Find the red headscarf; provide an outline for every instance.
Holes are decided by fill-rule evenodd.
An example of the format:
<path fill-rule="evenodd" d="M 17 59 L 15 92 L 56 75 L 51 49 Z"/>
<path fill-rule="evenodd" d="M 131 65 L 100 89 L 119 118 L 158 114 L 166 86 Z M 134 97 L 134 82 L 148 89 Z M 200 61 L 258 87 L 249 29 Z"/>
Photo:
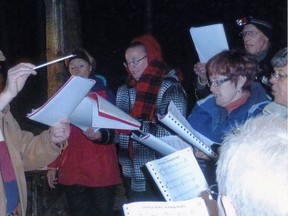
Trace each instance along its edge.
<path fill-rule="evenodd" d="M 146 68 L 138 81 L 134 79 L 130 80 L 129 85 L 136 87 L 136 100 L 130 114 L 134 117 L 140 119 L 151 121 L 153 120 L 156 110 L 156 103 L 157 97 L 161 84 L 166 73 L 166 66 L 163 60 L 162 55 L 161 48 L 159 44 L 155 38 L 152 35 L 146 34 L 142 36 L 134 39 L 130 42 L 139 42 L 145 47 L 147 54 L 148 67 Z"/>

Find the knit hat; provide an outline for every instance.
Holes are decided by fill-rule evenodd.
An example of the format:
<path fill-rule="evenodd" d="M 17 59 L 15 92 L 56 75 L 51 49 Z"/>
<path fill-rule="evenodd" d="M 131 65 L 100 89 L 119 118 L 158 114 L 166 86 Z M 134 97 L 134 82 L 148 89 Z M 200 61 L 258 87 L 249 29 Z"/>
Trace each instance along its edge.
<path fill-rule="evenodd" d="M 0 49 L 0 61 L 5 61 L 6 59 L 2 51 Z"/>
<path fill-rule="evenodd" d="M 162 61 L 163 61 L 162 53 L 160 44 L 158 42 L 153 36 L 149 34 L 146 34 L 132 40 L 132 42 L 137 42 L 135 41 L 142 43 L 145 48 L 147 53 L 147 57 L 148 63 L 149 63 L 156 60 L 161 62 Z"/>
<path fill-rule="evenodd" d="M 248 24 L 252 24 L 253 25 L 261 31 L 265 36 L 269 38 L 271 37 L 272 29 L 272 24 L 266 21 L 258 19 L 256 19 L 251 16 L 247 17 L 244 17 L 236 20 L 237 25 L 243 27 Z"/>
<path fill-rule="evenodd" d="M 92 66 L 92 73 L 95 69 L 96 65 L 96 63 L 94 59 L 86 50 L 80 48 L 76 49 L 69 53 L 70 54 L 76 55 L 71 58 L 65 60 L 65 65 L 68 69 L 69 67 L 69 63 L 74 59 L 82 59 L 89 63 L 88 64 Z"/>

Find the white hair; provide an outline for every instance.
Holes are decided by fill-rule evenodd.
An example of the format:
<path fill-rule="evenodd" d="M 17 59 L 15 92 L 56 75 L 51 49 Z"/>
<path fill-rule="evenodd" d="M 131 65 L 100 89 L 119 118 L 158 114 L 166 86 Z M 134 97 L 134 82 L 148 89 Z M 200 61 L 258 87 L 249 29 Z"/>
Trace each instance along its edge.
<path fill-rule="evenodd" d="M 236 130 L 226 136 L 220 150 L 216 173 L 219 190 L 219 194 L 227 196 L 231 201 L 238 215 L 243 216 L 251 215 L 256 216 L 273 216 L 288 215 L 288 162 L 288 142 L 287 119 L 272 115 L 267 116 L 262 116 L 250 119 Z"/>

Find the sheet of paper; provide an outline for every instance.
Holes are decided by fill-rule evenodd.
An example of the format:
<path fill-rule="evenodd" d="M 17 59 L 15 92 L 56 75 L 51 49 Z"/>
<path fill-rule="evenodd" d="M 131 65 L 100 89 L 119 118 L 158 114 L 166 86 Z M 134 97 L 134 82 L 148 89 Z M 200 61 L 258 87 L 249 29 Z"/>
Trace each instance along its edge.
<path fill-rule="evenodd" d="M 190 33 L 196 49 L 200 62 L 205 63 L 212 57 L 220 52 L 224 50 L 228 50 L 229 49 L 224 29 L 223 24 L 213 24 L 215 25 L 210 25 L 198 27 L 191 27 L 190 29 Z"/>
<path fill-rule="evenodd" d="M 177 149 L 171 146 L 159 138 L 156 137 L 151 134 L 142 132 L 144 133 L 143 134 L 139 136 L 135 133 L 132 133 L 131 138 L 145 145 L 150 148 L 151 148 L 160 153 L 163 155 L 167 155 L 173 153 L 177 151 Z"/>
<path fill-rule="evenodd" d="M 159 137 L 159 139 L 160 139 L 169 145 L 177 150 L 182 150 L 188 147 L 191 147 L 191 145 L 182 139 L 178 136 L 174 135 L 169 135 L 171 136 Z"/>
<path fill-rule="evenodd" d="M 146 165 L 147 168 L 164 197 L 166 201 L 182 201 L 192 199 L 200 196 L 201 192 L 208 190 L 208 185 L 204 176 L 197 162 L 193 152 L 192 148 L 187 148 L 168 155 L 162 158 L 148 162 Z"/>
<path fill-rule="evenodd" d="M 141 143 L 154 150 L 162 154 L 163 155 L 167 155 L 191 146 L 186 142 L 177 136 L 156 137 L 149 133 L 141 132 L 139 133 L 133 132 L 131 136 L 131 138 L 135 140 L 140 143 Z"/>
<path fill-rule="evenodd" d="M 177 216 L 209 216 L 207 208 L 203 199 L 199 197 L 200 198 L 197 198 L 185 201 L 169 202 L 137 202 L 126 204 L 123 205 L 123 209 L 124 213 L 125 216 Z"/>
<path fill-rule="evenodd" d="M 189 143 L 203 152 L 208 156 L 214 159 L 218 157 L 216 153 L 209 147 L 214 143 L 206 137 L 204 142 L 203 140 L 204 136 L 198 137 L 199 133 L 194 130 L 186 119 L 180 112 L 172 101 L 171 101 L 168 107 L 167 114 L 160 116 L 158 114 L 158 120 L 165 125 L 171 129 L 187 142 Z"/>
<path fill-rule="evenodd" d="M 102 97 L 96 94 L 95 102 L 96 102 L 94 107 L 93 105 L 93 110 L 92 125 L 93 127 L 108 128 L 118 129 L 129 130 L 137 130 L 141 127 L 141 123 L 120 109 Z"/>
<path fill-rule="evenodd" d="M 95 83 L 95 80 L 90 79 L 86 79 L 78 76 L 71 76 L 67 82 L 43 105 L 40 108 L 35 110 L 31 113 L 27 115 L 28 118 L 35 121 L 51 126 L 55 125 L 57 123 L 61 120 L 65 118 L 69 118 L 73 111 L 88 93 Z"/>
<path fill-rule="evenodd" d="M 82 130 L 85 131 L 89 128 L 92 127 L 92 122 L 93 104 L 93 99 L 89 98 L 90 97 L 85 97 L 75 109 L 70 116 L 70 123 L 76 126 Z"/>
<path fill-rule="evenodd" d="M 92 93 L 92 97 L 86 96 L 76 108 L 71 115 L 70 118 L 71 123 L 78 127 L 84 131 L 86 131 L 88 127 L 98 128 L 117 129 L 134 130 L 138 130 L 140 126 L 140 122 L 137 121 L 127 114 L 123 112 L 118 108 L 103 98 L 95 93 Z M 105 112 L 105 115 L 102 115 L 98 107 L 102 107 L 102 112 Z M 103 102 L 105 105 L 107 106 L 103 106 Z"/>

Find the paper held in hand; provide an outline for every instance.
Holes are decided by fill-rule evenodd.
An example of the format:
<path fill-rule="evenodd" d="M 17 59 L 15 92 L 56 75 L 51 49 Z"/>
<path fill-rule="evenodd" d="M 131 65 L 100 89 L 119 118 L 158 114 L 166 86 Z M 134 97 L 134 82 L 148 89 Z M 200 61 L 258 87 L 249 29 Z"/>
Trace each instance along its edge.
<path fill-rule="evenodd" d="M 141 131 L 133 131 L 131 137 L 133 139 L 140 143 L 145 145 L 150 148 L 162 154 L 163 155 L 167 155 L 186 148 L 191 146 L 186 142 L 178 136 L 173 135 L 161 137 L 156 137 L 153 135 L 149 133 Z"/>
<path fill-rule="evenodd" d="M 199 59 L 201 63 L 206 63 L 210 58 L 224 50 L 228 50 L 229 49 L 224 29 L 223 24 L 213 24 L 215 25 L 210 25 L 198 27 L 191 27 L 190 29 L 190 33 L 196 49 Z"/>
<path fill-rule="evenodd" d="M 215 143 L 205 137 L 194 130 L 186 119 L 180 112 L 172 101 L 171 101 L 168 107 L 168 110 L 166 115 L 160 116 L 158 114 L 158 120 L 176 133 L 187 142 L 201 151 L 211 158 L 215 160 L 218 156 L 217 155 L 210 147 L 210 146 Z"/>
<path fill-rule="evenodd" d="M 154 160 L 147 163 L 146 162 L 146 166 L 166 201 L 182 201 L 192 199 L 197 197 L 201 195 L 201 193 L 208 190 L 208 185 L 206 180 L 198 164 L 194 155 L 191 147 L 187 148 L 168 155 L 159 159 Z"/>
<path fill-rule="evenodd" d="M 166 216 L 194 216 L 192 215 L 199 216 L 209 216 L 209 215 L 205 202 L 202 198 L 199 197 L 197 198 L 185 201 L 169 202 L 137 202 L 126 204 L 123 205 L 123 209 L 124 213 L 125 216 Z"/>
<path fill-rule="evenodd" d="M 117 107 L 94 92 L 87 97 L 85 97 L 81 103 L 77 107 L 73 112 L 70 117 L 71 123 L 82 129 L 84 132 L 87 128 L 87 124 L 89 127 L 98 128 L 118 129 L 127 130 L 137 130 L 141 127 L 141 123 Z"/>
<path fill-rule="evenodd" d="M 71 76 L 61 88 L 45 103 L 39 108 L 33 111 L 27 115 L 28 118 L 35 121 L 45 124 L 49 126 L 52 126 L 56 124 L 61 120 L 65 118 L 69 118 L 69 117 L 74 110 L 87 94 L 97 81 L 90 79 L 85 79 L 81 77 L 77 76 Z"/>
<path fill-rule="evenodd" d="M 99 128 L 123 129 L 132 130 L 138 130 L 142 124 L 106 100 L 95 93 L 90 96 L 86 96 L 95 83 L 95 80 L 82 78 L 78 76 L 71 76 L 67 82 L 43 105 L 38 109 L 27 115 L 28 118 L 35 121 L 51 126 L 55 125 L 61 120 L 67 118 L 69 119 L 71 123 L 85 131 L 88 127 Z"/>

